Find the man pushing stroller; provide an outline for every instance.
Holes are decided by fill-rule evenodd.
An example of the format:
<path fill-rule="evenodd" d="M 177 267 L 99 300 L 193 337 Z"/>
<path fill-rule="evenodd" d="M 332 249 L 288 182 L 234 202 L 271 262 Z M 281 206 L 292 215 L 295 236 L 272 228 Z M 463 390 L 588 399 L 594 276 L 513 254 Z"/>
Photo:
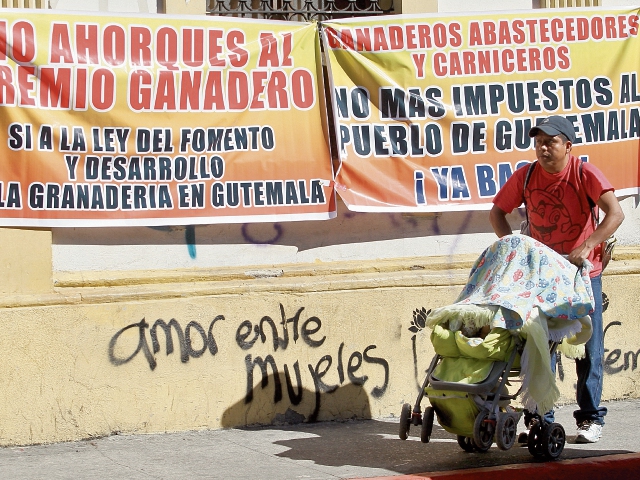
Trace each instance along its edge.
<path fill-rule="evenodd" d="M 494 199 L 490 219 L 494 231 L 500 237 L 511 234 L 512 230 L 505 216 L 524 203 L 529 235 L 567 258 L 573 265 L 582 266 L 586 259 L 594 266 L 590 274 L 595 304 L 591 315 L 592 335 L 586 346 L 585 358 L 576 360 L 578 409 L 573 413 L 577 426 L 576 443 L 596 443 L 600 438 L 607 409 L 600 405 L 603 381 L 604 338 L 602 316 L 602 279 L 604 243 L 617 229 L 625 218 L 611 184 L 595 166 L 571 155 L 572 146 L 575 141 L 575 129 L 570 121 L 560 116 L 549 116 L 529 131 L 529 136 L 534 138 L 537 161 L 516 171 L 500 190 Z M 553 410 L 545 414 L 545 421 L 553 423 Z M 604 219 L 599 223 L 599 208 L 605 213 Z"/>

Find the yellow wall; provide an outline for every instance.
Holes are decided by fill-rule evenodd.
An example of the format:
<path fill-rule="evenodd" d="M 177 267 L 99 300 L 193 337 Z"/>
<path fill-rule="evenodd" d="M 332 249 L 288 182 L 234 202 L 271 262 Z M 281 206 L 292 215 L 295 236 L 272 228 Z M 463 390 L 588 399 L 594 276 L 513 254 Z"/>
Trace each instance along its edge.
<path fill-rule="evenodd" d="M 394 9 L 396 13 L 401 14 L 430 13 L 434 12 L 438 12 L 438 0 L 396 0 L 394 3 Z"/>
<path fill-rule="evenodd" d="M 165 13 L 174 15 L 179 14 L 201 15 L 206 13 L 206 0 L 165 0 Z"/>
<path fill-rule="evenodd" d="M 419 311 L 451 303 L 465 282 L 473 258 L 463 257 L 452 263 L 441 258 L 416 258 L 393 261 L 283 267 L 284 274 L 277 278 L 250 278 L 232 269 L 209 272 L 197 279 L 186 271 L 169 283 L 155 283 L 153 272 L 141 272 L 133 286 L 128 279 L 103 273 L 110 288 L 88 279 L 92 287 L 82 286 L 82 278 L 61 278 L 55 294 L 33 296 L 17 301 L 5 298 L 0 309 L 0 343 L 3 347 L 0 367 L 0 446 L 71 440 L 122 432 L 155 432 L 226 427 L 258 423 L 278 423 L 341 418 L 377 418 L 398 415 L 403 402 L 413 403 L 433 352 L 424 329 L 415 334 L 408 329 L 420 319 Z M 604 398 L 640 397 L 640 370 L 634 360 L 640 351 L 640 334 L 634 314 L 639 308 L 640 256 L 636 250 L 612 264 L 604 281 L 604 290 L 611 299 L 604 323 L 621 322 L 610 327 L 606 337 L 608 364 Z M 168 323 L 174 318 L 181 332 L 188 331 L 187 347 L 182 357 L 179 337 L 172 326 L 173 352 L 169 354 L 163 328 L 157 328 L 158 352 L 154 348 L 149 329 L 160 319 Z M 268 368 L 268 385 L 262 389 L 260 368 L 253 368 L 253 382 L 248 382 L 247 363 L 271 355 L 276 365 L 282 394 L 276 398 L 274 371 Z M 573 400 L 572 365 L 564 360 L 565 379 L 559 382 L 564 402 Z M 271 329 L 264 323 L 265 343 L 258 336 L 254 343 L 255 329 L 271 317 L 283 342 L 275 349 Z M 281 323 L 282 317 L 299 320 L 287 322 L 288 344 Z M 292 392 L 287 389 L 286 371 L 291 378 Z M 303 388 L 298 391 L 297 366 Z M 253 398 L 247 400 L 248 384 Z"/>
<path fill-rule="evenodd" d="M 22 294 L 48 293 L 52 292 L 52 272 L 51 231 L 47 229 L 0 228 L 0 293 L 5 295 Z"/>

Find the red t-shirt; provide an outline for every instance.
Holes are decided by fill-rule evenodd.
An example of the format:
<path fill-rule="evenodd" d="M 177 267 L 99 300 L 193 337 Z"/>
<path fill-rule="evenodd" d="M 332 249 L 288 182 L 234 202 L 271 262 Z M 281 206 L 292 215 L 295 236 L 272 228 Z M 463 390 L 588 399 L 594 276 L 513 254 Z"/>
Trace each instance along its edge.
<path fill-rule="evenodd" d="M 588 198 L 595 204 L 603 194 L 614 189 L 601 171 L 591 164 L 583 163 L 581 179 L 579 171 L 580 159 L 571 155 L 568 164 L 561 172 L 554 174 L 548 173 L 539 165 L 535 166 L 528 182 L 526 192 L 523 192 L 524 182 L 529 165 L 517 169 L 494 198 L 493 203 L 508 214 L 525 202 L 530 224 L 530 235 L 561 254 L 566 255 L 586 240 L 596 230 Z M 588 258 L 595 268 L 589 273 L 592 278 L 602 272 L 601 251 L 601 244 L 593 249 Z M 597 206 L 594 214 L 599 215 Z"/>

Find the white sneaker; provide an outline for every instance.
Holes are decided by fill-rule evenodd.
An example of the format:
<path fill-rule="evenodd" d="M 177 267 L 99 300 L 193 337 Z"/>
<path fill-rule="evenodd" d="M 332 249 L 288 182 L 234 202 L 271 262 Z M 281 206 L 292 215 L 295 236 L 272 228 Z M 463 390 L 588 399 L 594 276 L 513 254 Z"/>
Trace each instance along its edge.
<path fill-rule="evenodd" d="M 592 420 L 585 420 L 578 425 L 576 440 L 576 443 L 595 443 L 600 439 L 602 431 L 602 425 L 597 423 Z"/>

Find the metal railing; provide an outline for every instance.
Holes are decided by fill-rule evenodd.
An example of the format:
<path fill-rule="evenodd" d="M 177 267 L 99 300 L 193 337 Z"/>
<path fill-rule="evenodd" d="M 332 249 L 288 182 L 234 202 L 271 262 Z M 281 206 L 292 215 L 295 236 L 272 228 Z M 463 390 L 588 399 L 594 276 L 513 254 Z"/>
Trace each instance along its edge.
<path fill-rule="evenodd" d="M 0 5 L 3 8 L 23 8 L 46 9 L 50 9 L 49 0 L 1 0 Z"/>
<path fill-rule="evenodd" d="M 556 8 L 579 7 L 590 7 L 601 6 L 601 0 L 541 0 L 540 5 L 541 8 Z"/>
<path fill-rule="evenodd" d="M 377 15 L 393 13 L 393 0 L 207 0 L 207 15 L 218 15 L 279 20 L 311 21 Z"/>

